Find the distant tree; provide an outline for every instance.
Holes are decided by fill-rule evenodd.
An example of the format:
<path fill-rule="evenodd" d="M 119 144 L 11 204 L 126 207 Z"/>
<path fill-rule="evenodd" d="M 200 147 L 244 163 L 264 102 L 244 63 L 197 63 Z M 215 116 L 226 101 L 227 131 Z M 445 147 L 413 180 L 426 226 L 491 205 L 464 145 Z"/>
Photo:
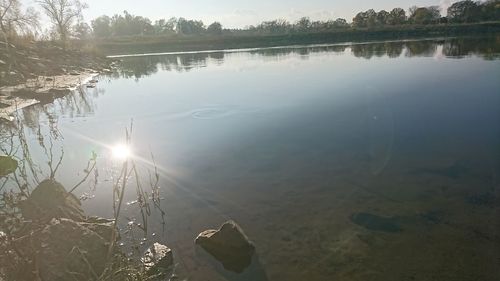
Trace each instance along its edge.
<path fill-rule="evenodd" d="M 297 21 L 294 25 L 295 29 L 300 32 L 304 32 L 308 31 L 311 27 L 311 22 L 310 18 L 307 17 L 303 17 Z"/>
<path fill-rule="evenodd" d="M 393 25 L 400 25 L 405 23 L 407 19 L 405 10 L 401 8 L 393 8 L 395 9 L 391 10 L 388 21 L 388 24 Z"/>
<path fill-rule="evenodd" d="M 70 30 L 75 20 L 82 20 L 82 13 L 83 9 L 88 8 L 86 4 L 81 2 L 78 0 L 37 0 L 37 1 L 48 17 L 53 24 L 59 35 L 59 39 L 63 42 L 67 41 Z"/>
<path fill-rule="evenodd" d="M 108 37 L 112 35 L 111 26 L 111 19 L 109 16 L 103 15 L 91 21 L 91 24 L 93 31 L 94 36 L 99 38 Z"/>
<path fill-rule="evenodd" d="M 445 24 L 449 23 L 449 21 L 447 17 L 441 17 L 438 22 L 441 24 Z"/>
<path fill-rule="evenodd" d="M 332 23 L 328 21 L 311 21 L 309 25 L 309 27 L 307 31 L 312 32 L 319 32 L 327 30 L 331 28 L 333 28 L 332 25 Z"/>
<path fill-rule="evenodd" d="M 470 0 L 466 0 L 464 1 L 460 1 L 455 3 L 449 7 L 447 11 L 448 15 L 448 18 L 450 22 L 464 23 L 477 22 L 481 20 L 481 8 L 479 4 Z"/>
<path fill-rule="evenodd" d="M 222 26 L 219 22 L 215 22 L 211 24 L 207 27 L 207 32 L 210 34 L 214 35 L 218 35 L 222 34 L 223 28 L 222 30 Z"/>
<path fill-rule="evenodd" d="M 177 33 L 189 35 L 187 34 L 200 34 L 206 31 L 205 27 L 202 21 L 191 20 L 187 20 L 184 18 L 179 18 L 176 29 Z"/>
<path fill-rule="evenodd" d="M 408 10 L 408 20 L 411 21 L 415 16 L 416 12 L 418 8 L 417 6 L 411 6 Z"/>
<path fill-rule="evenodd" d="M 358 12 L 354 18 L 353 17 L 352 23 L 354 27 L 365 27 L 367 26 L 367 22 L 366 13 L 364 12 Z"/>
<path fill-rule="evenodd" d="M 387 25 L 389 22 L 390 17 L 390 13 L 384 10 L 382 10 L 378 12 L 376 16 L 377 20 L 377 24 L 380 25 Z"/>
<path fill-rule="evenodd" d="M 290 32 L 293 29 L 295 29 L 295 25 L 292 26 L 289 22 L 283 19 L 278 19 L 276 20 L 263 22 L 252 29 L 253 32 L 268 34 L 282 34 Z"/>
<path fill-rule="evenodd" d="M 171 17 L 166 23 L 165 28 L 170 31 L 174 31 L 177 25 L 178 19 L 175 17 Z"/>
<path fill-rule="evenodd" d="M 35 28 L 38 22 L 39 16 L 33 8 L 29 8 L 23 11 L 21 4 L 19 0 L 0 0 L 0 30 L 3 34 L 5 40 L 7 40 L 7 37 L 19 33 L 27 33 L 30 28 Z"/>
<path fill-rule="evenodd" d="M 124 10 L 123 15 L 114 15 L 111 19 L 111 25 L 112 34 L 116 36 L 126 36 L 143 35 L 154 34 L 154 28 L 150 19 L 140 16 L 136 16 L 125 11 Z"/>
<path fill-rule="evenodd" d="M 156 21 L 153 27 L 154 27 L 154 30 L 155 34 L 160 34 L 173 33 L 177 24 L 177 19 L 175 18 L 170 18 L 169 20 L 161 19 Z"/>
<path fill-rule="evenodd" d="M 334 27 L 337 28 L 345 28 L 349 26 L 349 25 L 346 19 L 342 18 L 337 18 L 334 22 Z"/>
<path fill-rule="evenodd" d="M 366 14 L 366 23 L 368 27 L 372 27 L 377 25 L 377 13 L 372 9 L 370 9 L 365 12 Z"/>
<path fill-rule="evenodd" d="M 92 30 L 90 26 L 86 23 L 85 22 L 82 22 L 78 23 L 72 27 L 72 35 L 76 38 L 82 40 L 84 40 L 89 39 L 91 34 L 92 34 Z"/>
<path fill-rule="evenodd" d="M 494 20 L 498 21 L 500 18 L 500 0 L 489 0 L 484 2 L 480 4 L 481 14 L 481 20 L 488 21 L 494 21 Z"/>
<path fill-rule="evenodd" d="M 372 27 L 376 25 L 377 25 L 377 13 L 372 9 L 371 9 L 364 12 L 361 12 L 356 15 L 353 19 L 353 26 L 358 27 Z"/>
<path fill-rule="evenodd" d="M 410 22 L 416 24 L 430 24 L 437 23 L 441 17 L 439 9 L 440 8 L 436 6 L 432 6 L 430 7 L 421 7 L 414 9 L 410 8 L 410 15 L 411 15 L 409 19 Z"/>

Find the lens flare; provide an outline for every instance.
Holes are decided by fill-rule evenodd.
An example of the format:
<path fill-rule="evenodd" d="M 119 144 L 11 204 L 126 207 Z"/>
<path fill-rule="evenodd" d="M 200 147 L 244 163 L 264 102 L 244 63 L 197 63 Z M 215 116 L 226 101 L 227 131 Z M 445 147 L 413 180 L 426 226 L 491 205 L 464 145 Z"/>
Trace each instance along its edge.
<path fill-rule="evenodd" d="M 129 158 L 131 154 L 130 148 L 127 146 L 123 144 L 119 144 L 112 147 L 112 154 L 113 158 L 120 160 L 125 160 Z"/>

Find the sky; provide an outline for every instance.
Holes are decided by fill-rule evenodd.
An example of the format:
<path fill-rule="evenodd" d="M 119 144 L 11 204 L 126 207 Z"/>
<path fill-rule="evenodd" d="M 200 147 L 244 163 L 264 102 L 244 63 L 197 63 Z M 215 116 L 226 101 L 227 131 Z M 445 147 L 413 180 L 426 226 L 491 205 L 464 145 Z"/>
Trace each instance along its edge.
<path fill-rule="evenodd" d="M 254 25 L 266 20 L 282 18 L 292 22 L 304 16 L 317 20 L 344 18 L 350 22 L 357 12 L 372 8 L 377 11 L 382 9 L 389 10 L 395 7 L 400 7 L 406 10 L 413 5 L 420 6 L 438 5 L 446 9 L 450 4 L 451 0 L 374 0 L 370 1 L 364 0 L 199 0 L 81 0 L 88 4 L 89 8 L 84 11 L 86 22 L 103 14 L 110 15 L 120 13 L 126 10 L 130 13 L 148 17 L 154 21 L 161 18 L 180 17 L 203 20 L 205 24 L 217 21 L 221 22 L 225 28 L 242 28 L 250 25 Z M 23 0 L 29 4 L 35 0 Z"/>

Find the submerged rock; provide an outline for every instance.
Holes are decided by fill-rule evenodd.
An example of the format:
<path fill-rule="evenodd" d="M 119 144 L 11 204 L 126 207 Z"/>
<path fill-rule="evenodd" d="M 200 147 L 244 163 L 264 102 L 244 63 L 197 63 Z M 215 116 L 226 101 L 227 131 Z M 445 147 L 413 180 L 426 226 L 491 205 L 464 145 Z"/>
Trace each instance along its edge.
<path fill-rule="evenodd" d="M 146 268 L 149 275 L 155 275 L 167 271 L 173 264 L 173 254 L 170 248 L 166 246 L 159 243 L 154 243 L 146 252 L 141 260 Z"/>
<path fill-rule="evenodd" d="M 367 213 L 357 213 L 351 216 L 351 220 L 352 222 L 369 230 L 376 231 L 386 232 L 393 233 L 400 232 L 403 230 L 399 224 L 399 217 L 384 217 L 373 214 Z"/>
<path fill-rule="evenodd" d="M 22 215 L 25 219 L 45 222 L 49 222 L 53 218 L 65 218 L 80 222 L 84 221 L 86 217 L 81 207 L 81 201 L 72 194 L 67 192 L 61 184 L 53 180 L 45 180 L 38 185 L 33 191 L 28 199 L 21 202 L 20 207 Z"/>
<path fill-rule="evenodd" d="M 240 227 L 234 221 L 228 221 L 221 226 L 219 230 L 206 230 L 199 234 L 195 241 L 195 243 L 201 246 L 206 251 L 223 264 L 225 269 L 239 273 L 243 272 L 251 263 L 255 249 L 254 245 L 250 242 Z"/>

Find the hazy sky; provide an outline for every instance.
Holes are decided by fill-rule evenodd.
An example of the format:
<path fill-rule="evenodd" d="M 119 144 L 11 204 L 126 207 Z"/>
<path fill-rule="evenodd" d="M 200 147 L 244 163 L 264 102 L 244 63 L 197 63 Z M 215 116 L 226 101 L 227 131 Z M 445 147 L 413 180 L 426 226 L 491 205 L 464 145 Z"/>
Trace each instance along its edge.
<path fill-rule="evenodd" d="M 438 5 L 445 6 L 454 1 L 448 0 L 375 0 L 369 1 L 363 0 L 246 0 L 116 0 L 84 0 L 90 7 L 84 12 L 87 21 L 103 14 L 112 15 L 126 10 L 133 14 L 146 16 L 154 20 L 162 18 L 181 17 L 203 20 L 206 24 L 218 20 L 226 27 L 243 27 L 261 22 L 261 21 L 282 18 L 293 21 L 303 16 L 308 16 L 312 19 L 328 19 L 340 17 L 345 18 L 350 21 L 357 12 L 373 8 L 377 10 L 384 9 L 388 10 L 397 7 L 407 9 L 412 5 L 423 6 Z M 29 3 L 34 0 L 24 0 Z"/>

